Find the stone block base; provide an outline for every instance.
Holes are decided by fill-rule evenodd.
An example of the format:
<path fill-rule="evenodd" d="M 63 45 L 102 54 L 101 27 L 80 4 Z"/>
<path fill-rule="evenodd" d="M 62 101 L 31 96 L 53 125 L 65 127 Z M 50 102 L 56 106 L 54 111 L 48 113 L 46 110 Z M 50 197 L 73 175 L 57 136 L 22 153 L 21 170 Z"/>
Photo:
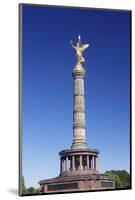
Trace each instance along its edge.
<path fill-rule="evenodd" d="M 44 193 L 62 193 L 67 192 L 82 191 L 101 190 L 111 189 L 115 189 L 115 183 L 113 179 L 109 177 L 100 175 L 101 174 L 90 174 L 92 175 L 87 175 L 69 176 L 62 177 L 60 176 L 55 178 L 42 180 L 39 182 L 41 190 Z"/>

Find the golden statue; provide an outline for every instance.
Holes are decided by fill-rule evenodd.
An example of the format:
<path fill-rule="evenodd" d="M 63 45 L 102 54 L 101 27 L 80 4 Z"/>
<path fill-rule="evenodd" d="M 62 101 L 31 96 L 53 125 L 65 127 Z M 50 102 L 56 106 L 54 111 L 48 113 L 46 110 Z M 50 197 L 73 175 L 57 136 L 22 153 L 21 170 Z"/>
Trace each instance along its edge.
<path fill-rule="evenodd" d="M 82 52 L 87 48 L 89 47 L 89 44 L 84 44 L 84 46 L 81 42 L 81 38 L 79 34 L 78 39 L 78 41 L 76 45 L 77 46 L 74 46 L 72 41 L 70 42 L 72 47 L 76 50 L 77 64 L 80 64 L 84 62 L 85 60 L 83 56 L 82 57 Z"/>

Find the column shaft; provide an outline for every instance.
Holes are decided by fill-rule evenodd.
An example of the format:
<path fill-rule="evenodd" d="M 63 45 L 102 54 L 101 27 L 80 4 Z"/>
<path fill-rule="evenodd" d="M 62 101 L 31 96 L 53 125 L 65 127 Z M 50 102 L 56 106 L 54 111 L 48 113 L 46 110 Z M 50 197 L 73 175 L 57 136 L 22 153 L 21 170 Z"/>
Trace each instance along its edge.
<path fill-rule="evenodd" d="M 73 140 L 71 148 L 73 149 L 86 148 L 87 148 L 86 142 L 86 138 L 85 121 L 85 105 L 84 88 L 84 80 L 85 70 L 81 64 L 80 65 L 76 65 L 73 69 L 74 88 L 74 96 L 73 117 Z"/>
<path fill-rule="evenodd" d="M 62 172 L 64 172 L 64 159 L 62 157 L 61 160 Z"/>
<path fill-rule="evenodd" d="M 60 175 L 62 172 L 62 158 L 60 158 Z"/>
<path fill-rule="evenodd" d="M 72 156 L 72 169 L 74 172 L 75 168 L 75 156 Z"/>
<path fill-rule="evenodd" d="M 82 160 L 82 155 L 80 155 L 80 169 L 82 170 L 83 169 Z"/>
<path fill-rule="evenodd" d="M 92 156 L 92 169 L 94 169 L 95 168 L 94 163 L 94 156 Z"/>
<path fill-rule="evenodd" d="M 68 157 L 66 157 L 66 171 L 68 171 Z"/>
<path fill-rule="evenodd" d="M 87 167 L 88 171 L 90 167 L 89 164 L 89 155 L 87 155 Z"/>
<path fill-rule="evenodd" d="M 98 157 L 96 157 L 96 170 L 98 170 Z"/>
<path fill-rule="evenodd" d="M 94 168 L 96 171 L 96 157 L 94 155 Z"/>
<path fill-rule="evenodd" d="M 91 155 L 90 160 L 91 165 L 90 163 L 91 166 L 91 169 L 93 169 L 92 166 L 93 168 L 92 157 Z"/>

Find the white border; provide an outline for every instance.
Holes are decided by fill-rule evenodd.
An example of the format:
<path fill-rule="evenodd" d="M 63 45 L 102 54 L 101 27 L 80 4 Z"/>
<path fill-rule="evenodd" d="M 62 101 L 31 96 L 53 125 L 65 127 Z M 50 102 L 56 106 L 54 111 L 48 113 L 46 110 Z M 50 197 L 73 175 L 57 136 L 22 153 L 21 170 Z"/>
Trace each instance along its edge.
<path fill-rule="evenodd" d="M 22 198 L 14 194 L 18 187 L 18 3 L 34 3 L 39 4 L 62 5 L 74 6 L 87 7 L 106 8 L 127 9 L 131 9 L 133 13 L 133 18 L 132 22 L 133 26 L 132 43 L 135 44 L 135 6 L 134 0 L 130 0 L 126 1 L 122 0 L 108 0 L 110 1 L 102 0 L 45 0 L 29 0 L 25 1 L 13 0 L 5 0 L 1 1 L 0 8 L 0 71 L 0 199 L 18 199 Z M 118 198 L 127 199 L 132 199 L 133 195 L 135 195 L 135 183 L 134 179 L 135 175 L 135 171 L 133 167 L 133 190 L 121 191 L 103 192 L 81 193 L 71 194 L 67 194 L 44 196 L 39 196 L 23 197 L 26 199 L 53 199 L 57 200 L 68 199 L 101 199 L 120 199 Z M 135 76 L 135 70 L 134 68 L 135 60 L 133 56 L 132 75 Z M 133 157 L 133 163 L 135 163 L 135 158 L 134 154 L 135 150 L 133 143 L 133 151 L 132 149 Z M 133 98 L 132 102 L 135 102 L 135 91 L 133 91 Z M 133 55 L 135 55 L 135 49 L 133 45 Z M 134 113 L 133 111 L 133 122 L 135 121 Z M 135 128 L 133 124 L 133 133 L 135 132 Z M 134 134 L 133 135 L 132 141 L 135 141 Z M 134 112 L 135 109 L 133 103 L 132 107 Z M 133 89 L 135 82 L 133 79 Z"/>

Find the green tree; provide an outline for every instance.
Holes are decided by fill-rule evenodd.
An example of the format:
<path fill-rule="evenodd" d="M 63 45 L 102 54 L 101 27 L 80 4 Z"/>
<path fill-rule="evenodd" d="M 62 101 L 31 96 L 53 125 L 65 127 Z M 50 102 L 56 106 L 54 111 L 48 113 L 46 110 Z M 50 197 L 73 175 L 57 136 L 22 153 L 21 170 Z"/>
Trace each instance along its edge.
<path fill-rule="evenodd" d="M 130 176 L 126 170 L 110 170 L 112 171 L 107 171 L 106 170 L 105 175 L 108 175 L 114 177 L 115 181 L 116 188 L 130 188 Z"/>
<path fill-rule="evenodd" d="M 105 175 L 111 177 L 115 180 L 115 188 L 120 188 L 121 184 L 121 181 L 118 175 L 114 174 L 110 171 L 111 172 L 107 171 L 109 172 L 105 172 Z"/>
<path fill-rule="evenodd" d="M 24 178 L 24 176 L 21 176 L 20 181 L 20 193 L 24 195 L 31 194 L 38 194 L 42 192 L 39 190 L 41 189 L 32 187 L 26 188 Z"/>
<path fill-rule="evenodd" d="M 20 181 L 20 188 L 21 194 L 25 194 L 27 190 L 25 185 L 24 176 L 21 176 Z"/>
<path fill-rule="evenodd" d="M 40 190 L 41 189 L 37 189 L 33 187 L 31 187 L 27 189 L 27 194 L 36 194 L 41 193 Z"/>
<path fill-rule="evenodd" d="M 27 193 L 31 193 L 29 194 L 34 193 L 36 192 L 34 187 L 31 187 L 27 189 Z"/>

